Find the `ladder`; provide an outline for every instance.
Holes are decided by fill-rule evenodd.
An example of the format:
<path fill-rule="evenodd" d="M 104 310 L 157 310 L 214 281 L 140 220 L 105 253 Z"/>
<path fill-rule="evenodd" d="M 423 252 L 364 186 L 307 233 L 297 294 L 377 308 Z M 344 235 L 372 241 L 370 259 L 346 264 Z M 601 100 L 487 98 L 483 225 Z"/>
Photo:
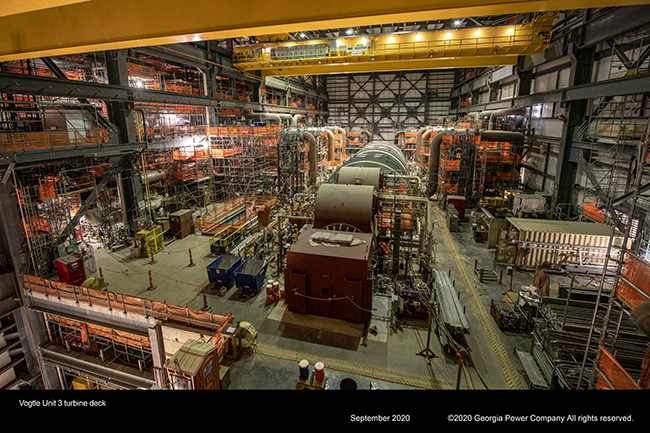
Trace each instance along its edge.
<path fill-rule="evenodd" d="M 483 197 L 484 193 L 486 171 L 487 169 L 487 147 L 479 144 L 477 150 L 476 156 L 475 171 L 475 180 L 474 189 L 480 199 Z"/>

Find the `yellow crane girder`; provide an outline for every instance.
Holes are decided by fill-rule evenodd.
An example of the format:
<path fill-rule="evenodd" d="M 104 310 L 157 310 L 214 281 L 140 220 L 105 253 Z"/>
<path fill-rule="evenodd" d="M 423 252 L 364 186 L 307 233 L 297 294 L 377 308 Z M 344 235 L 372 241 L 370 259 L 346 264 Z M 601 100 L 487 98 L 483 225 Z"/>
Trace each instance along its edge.
<path fill-rule="evenodd" d="M 491 0 L 411 0 L 404 2 L 389 0 L 375 0 L 371 2 L 351 2 L 344 0 L 332 0 L 312 3 L 305 7 L 294 0 L 254 1 L 231 2 L 208 0 L 193 0 L 189 2 L 174 0 L 93 0 L 70 3 L 64 0 L 38 0 L 52 7 L 40 6 L 40 10 L 29 10 L 24 0 L 18 9 L 9 7 L 18 0 L 0 1 L 0 61 L 19 60 L 36 57 L 64 55 L 96 51 L 191 42 L 195 41 L 314 31 L 325 29 L 380 25 L 390 23 L 415 22 L 481 16 L 591 8 L 646 4 L 647 0 Z"/>
<path fill-rule="evenodd" d="M 536 54 L 546 49 L 550 43 L 553 23 L 557 18 L 549 15 L 521 25 L 420 32 L 408 32 L 305 41 L 294 41 L 278 43 L 265 43 L 234 47 L 233 60 L 235 66 L 244 71 L 260 70 L 264 76 L 316 75 L 334 73 L 469 67 L 495 66 L 516 64 L 518 56 Z"/>

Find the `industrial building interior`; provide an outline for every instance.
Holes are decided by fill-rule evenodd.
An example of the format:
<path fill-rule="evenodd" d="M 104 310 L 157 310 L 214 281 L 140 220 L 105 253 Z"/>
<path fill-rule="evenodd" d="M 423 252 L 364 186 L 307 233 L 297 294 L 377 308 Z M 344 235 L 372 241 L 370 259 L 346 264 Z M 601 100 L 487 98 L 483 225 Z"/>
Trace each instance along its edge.
<path fill-rule="evenodd" d="M 240 6 L 198 0 L 190 6 L 182 2 L 68 1 L 0 5 L 0 389 L 11 390 L 648 390 L 650 373 L 649 327 L 650 223 L 648 148 L 650 144 L 650 6 L 641 2 L 596 2 L 587 10 L 578 2 L 484 2 L 461 0 L 449 8 L 419 1 L 405 6 L 382 1 L 342 8 L 332 1 L 297 10 L 286 0 L 262 4 L 243 14 Z"/>

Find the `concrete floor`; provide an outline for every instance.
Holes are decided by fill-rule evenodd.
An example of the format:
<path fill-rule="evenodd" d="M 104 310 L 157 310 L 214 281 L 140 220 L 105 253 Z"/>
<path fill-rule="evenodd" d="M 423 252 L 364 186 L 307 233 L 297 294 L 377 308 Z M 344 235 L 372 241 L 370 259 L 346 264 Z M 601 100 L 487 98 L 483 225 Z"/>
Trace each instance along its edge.
<path fill-rule="evenodd" d="M 259 345 L 254 353 L 249 353 L 230 365 L 230 390 L 271 389 L 296 389 L 300 359 L 308 359 L 312 365 L 321 360 L 325 365 L 326 389 L 339 389 L 341 381 L 346 378 L 354 379 L 359 389 L 456 389 L 459 368 L 456 357 L 445 353 L 435 333 L 431 333 L 429 348 L 436 356 L 430 359 L 418 354 L 427 348 L 428 329 L 426 320 L 407 318 L 400 320 L 398 330 L 390 330 L 387 322 L 373 319 L 371 325 L 377 326 L 377 335 L 365 333 L 347 323 L 323 318 L 290 316 L 283 301 L 267 306 L 264 291 L 252 297 L 242 296 L 235 286 L 222 295 L 216 290 L 207 290 L 204 297 L 201 291 L 208 283 L 206 268 L 217 256 L 211 255 L 207 236 L 194 234 L 185 238 L 167 242 L 164 249 L 154 256 L 155 264 L 147 258 L 131 258 L 129 248 L 111 252 L 94 245 L 97 267 L 102 271 L 108 290 L 197 309 L 207 307 L 217 314 L 233 314 L 236 321 L 250 322 L 258 332 Z M 460 232 L 449 233 L 440 229 L 444 211 L 438 209 L 434 214 L 434 234 L 437 251 L 436 270 L 451 271 L 471 328 L 466 340 L 470 351 L 471 365 L 463 370 L 460 381 L 460 389 L 528 389 L 525 374 L 514 350 L 528 351 L 530 347 L 530 334 L 501 332 L 494 323 L 486 328 L 485 310 L 489 311 L 491 298 L 501 300 L 510 283 L 509 277 L 504 277 L 504 284 L 479 282 L 474 272 L 474 260 L 478 260 L 480 267 L 491 268 L 494 254 L 486 245 L 474 242 L 469 222 L 462 223 Z M 533 284 L 533 275 L 528 272 L 514 272 L 513 288 Z M 388 314 L 386 298 L 375 297 L 373 305 L 378 315 Z M 149 270 L 155 289 L 149 290 Z M 275 267 L 273 262 L 268 269 L 269 278 Z M 190 249 L 195 266 L 190 267 Z"/>

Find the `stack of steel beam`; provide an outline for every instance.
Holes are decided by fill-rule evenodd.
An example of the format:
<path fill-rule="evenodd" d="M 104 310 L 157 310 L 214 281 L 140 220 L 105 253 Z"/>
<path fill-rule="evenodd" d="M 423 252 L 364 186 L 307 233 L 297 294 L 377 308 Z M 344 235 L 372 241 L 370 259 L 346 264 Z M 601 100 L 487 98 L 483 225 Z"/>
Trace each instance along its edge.
<path fill-rule="evenodd" d="M 464 340 L 464 335 L 469 333 L 469 323 L 465 314 L 464 309 L 460 302 L 459 297 L 447 272 L 435 271 L 435 276 L 432 287 L 440 324 L 444 327 L 446 332 L 439 332 L 439 336 L 443 345 L 447 345 L 451 343 L 451 339 L 459 343 Z"/>

